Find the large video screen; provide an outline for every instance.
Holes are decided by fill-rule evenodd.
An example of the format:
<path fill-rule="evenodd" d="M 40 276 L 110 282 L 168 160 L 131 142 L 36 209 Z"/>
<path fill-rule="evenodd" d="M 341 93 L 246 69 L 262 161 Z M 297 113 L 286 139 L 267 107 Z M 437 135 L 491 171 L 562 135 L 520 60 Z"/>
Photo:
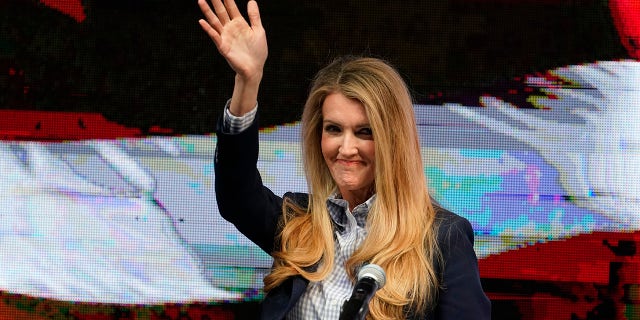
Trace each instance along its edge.
<path fill-rule="evenodd" d="M 636 249 L 640 240 L 640 5 L 635 0 L 525 0 L 460 0 L 372 2 L 368 1 L 301 1 L 258 2 L 269 43 L 269 55 L 259 99 L 261 120 L 259 169 L 264 183 L 277 194 L 307 190 L 300 154 L 300 114 L 313 73 L 337 56 L 348 54 L 381 57 L 397 67 L 412 90 L 427 182 L 433 198 L 441 205 L 472 222 L 483 287 L 492 301 L 494 319 L 640 319 L 640 258 Z M 263 295 L 262 279 L 270 270 L 272 259 L 220 217 L 214 194 L 215 123 L 232 92 L 233 73 L 196 21 L 201 17 L 196 1 L 160 0 L 18 0 L 0 2 L 0 297 L 1 319 L 182 319 L 250 319 Z"/>

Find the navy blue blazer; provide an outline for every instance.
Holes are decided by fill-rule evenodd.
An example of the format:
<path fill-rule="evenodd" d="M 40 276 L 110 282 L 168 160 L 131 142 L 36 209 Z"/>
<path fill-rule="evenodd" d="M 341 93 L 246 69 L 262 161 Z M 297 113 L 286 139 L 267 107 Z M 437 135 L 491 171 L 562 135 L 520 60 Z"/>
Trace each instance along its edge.
<path fill-rule="evenodd" d="M 225 134 L 222 130 L 222 118 L 217 125 L 217 145 L 215 155 L 215 183 L 217 203 L 222 217 L 235 225 L 237 229 L 267 253 L 272 253 L 281 214 L 283 199 L 264 186 L 256 166 L 258 158 L 258 123 L 257 118 L 250 128 L 238 134 Z M 473 249 L 473 231 L 471 225 L 466 219 L 441 208 L 437 208 L 438 242 L 444 257 L 444 265 L 435 265 L 441 280 L 441 286 L 436 307 L 425 319 L 451 320 L 470 319 L 479 320 L 490 319 L 491 305 L 481 286 L 476 255 Z M 306 289 L 308 281 L 299 275 L 288 279 L 279 286 L 268 293 L 262 303 L 261 319 L 284 319 Z M 308 198 L 306 194 L 287 193 L 283 197 L 291 197 L 293 201 L 304 207 Z"/>

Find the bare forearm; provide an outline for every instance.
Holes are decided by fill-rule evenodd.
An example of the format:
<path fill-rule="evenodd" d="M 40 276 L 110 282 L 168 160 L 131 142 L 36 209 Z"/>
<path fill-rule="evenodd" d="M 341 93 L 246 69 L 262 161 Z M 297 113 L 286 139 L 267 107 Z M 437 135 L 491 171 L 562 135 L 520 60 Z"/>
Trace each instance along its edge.
<path fill-rule="evenodd" d="M 249 78 L 244 78 L 238 75 L 235 76 L 235 84 L 233 93 L 229 107 L 229 111 L 235 116 L 241 116 L 255 108 L 257 101 L 257 97 L 262 76 L 262 73 Z"/>

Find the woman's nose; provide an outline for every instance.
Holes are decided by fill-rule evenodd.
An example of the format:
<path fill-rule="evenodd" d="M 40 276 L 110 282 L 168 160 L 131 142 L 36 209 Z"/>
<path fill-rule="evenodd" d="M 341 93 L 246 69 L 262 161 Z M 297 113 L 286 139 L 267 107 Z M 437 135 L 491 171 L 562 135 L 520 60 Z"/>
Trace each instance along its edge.
<path fill-rule="evenodd" d="M 357 139 L 353 134 L 349 133 L 345 133 L 343 137 L 342 142 L 340 146 L 338 151 L 342 154 L 345 155 L 352 155 L 357 153 Z"/>

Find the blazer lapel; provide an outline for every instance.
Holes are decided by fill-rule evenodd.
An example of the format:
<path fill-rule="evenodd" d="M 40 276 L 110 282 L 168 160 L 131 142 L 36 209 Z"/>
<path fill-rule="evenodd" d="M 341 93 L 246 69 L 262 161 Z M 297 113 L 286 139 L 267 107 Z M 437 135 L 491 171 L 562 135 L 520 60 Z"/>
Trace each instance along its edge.
<path fill-rule="evenodd" d="M 269 320 L 279 320 L 284 319 L 286 315 L 295 305 L 306 289 L 309 281 L 298 275 L 288 278 L 279 286 L 270 291 L 266 296 L 262 303 L 261 315 L 260 319 Z"/>

